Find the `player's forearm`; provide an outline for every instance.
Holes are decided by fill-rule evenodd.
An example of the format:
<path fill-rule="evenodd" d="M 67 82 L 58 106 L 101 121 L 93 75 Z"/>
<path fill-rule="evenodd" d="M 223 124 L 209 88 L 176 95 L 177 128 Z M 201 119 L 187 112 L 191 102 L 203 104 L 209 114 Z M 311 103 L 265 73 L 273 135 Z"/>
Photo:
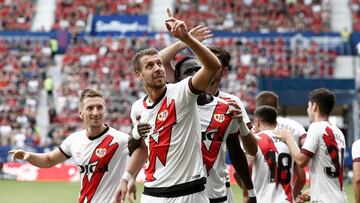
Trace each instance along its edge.
<path fill-rule="evenodd" d="M 130 158 L 129 162 L 128 162 L 126 171 L 132 175 L 134 177 L 135 177 L 144 165 L 146 161 L 148 156 L 147 151 L 147 149 L 143 147 L 144 143 L 143 143 L 135 150 Z"/>
<path fill-rule="evenodd" d="M 304 186 L 306 181 L 306 177 L 304 169 L 302 168 L 297 165 L 295 165 L 294 170 L 295 176 L 296 174 L 296 179 L 294 184 L 293 193 L 294 198 L 301 194 L 301 191 L 303 187 Z"/>
<path fill-rule="evenodd" d="M 159 54 L 161 58 L 162 59 L 166 74 L 166 81 L 171 82 L 169 83 L 175 82 L 174 75 L 175 77 L 175 71 L 173 66 L 171 63 L 171 62 L 179 52 L 187 47 L 182 41 L 178 41 L 167 47 L 163 49 L 159 52 Z"/>
<path fill-rule="evenodd" d="M 25 160 L 27 161 L 33 165 L 38 167 L 41 168 L 49 168 L 59 163 L 55 162 L 57 161 L 51 159 L 47 153 L 43 154 L 44 153 L 38 153 L 26 152 L 29 153 L 29 157 Z"/>
<path fill-rule="evenodd" d="M 238 136 L 234 135 L 230 135 L 227 139 L 226 143 L 229 152 L 230 158 L 234 168 L 242 180 L 247 190 L 252 189 L 253 189 L 253 185 L 250 174 L 248 170 L 248 166 L 246 157 L 243 150 L 242 150 L 240 146 L 240 142 Z"/>
<path fill-rule="evenodd" d="M 360 162 L 354 162 L 353 165 L 353 170 L 354 174 L 353 181 L 353 188 L 355 199 L 357 203 L 360 202 Z"/>
<path fill-rule="evenodd" d="M 196 55 L 207 71 L 212 73 L 213 74 L 211 78 L 214 76 L 221 67 L 221 64 L 217 57 L 205 46 L 200 42 L 190 35 L 187 38 L 183 39 L 183 41 L 187 46 L 191 48 L 191 49 Z"/>
<path fill-rule="evenodd" d="M 174 43 L 159 51 L 159 54 L 163 62 L 170 62 L 176 55 L 177 54 L 181 51 L 187 47 L 187 45 L 181 41 L 178 41 Z"/>
<path fill-rule="evenodd" d="M 306 160 L 306 155 L 302 154 L 299 149 L 296 145 L 294 140 L 291 138 L 286 142 L 289 148 L 291 154 L 294 160 L 299 167 L 305 167 L 308 163 L 307 158 Z"/>
<path fill-rule="evenodd" d="M 240 136 L 244 148 L 247 153 L 248 154 L 252 156 L 255 156 L 257 152 L 257 150 L 258 150 L 256 141 L 252 133 L 250 132 L 248 135 L 244 136 Z"/>

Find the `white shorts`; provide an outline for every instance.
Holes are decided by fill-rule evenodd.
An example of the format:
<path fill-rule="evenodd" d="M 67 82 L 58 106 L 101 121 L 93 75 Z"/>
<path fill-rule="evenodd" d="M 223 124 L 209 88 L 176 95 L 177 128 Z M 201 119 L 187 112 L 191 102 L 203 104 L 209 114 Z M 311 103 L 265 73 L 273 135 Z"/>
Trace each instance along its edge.
<path fill-rule="evenodd" d="M 227 199 L 228 203 L 234 203 L 235 202 L 234 199 L 233 193 L 231 187 L 227 187 Z"/>
<path fill-rule="evenodd" d="M 205 190 L 200 192 L 178 197 L 170 198 L 160 197 L 156 197 L 142 194 L 141 197 L 141 202 L 144 203 L 209 203 L 209 200 L 206 194 Z"/>

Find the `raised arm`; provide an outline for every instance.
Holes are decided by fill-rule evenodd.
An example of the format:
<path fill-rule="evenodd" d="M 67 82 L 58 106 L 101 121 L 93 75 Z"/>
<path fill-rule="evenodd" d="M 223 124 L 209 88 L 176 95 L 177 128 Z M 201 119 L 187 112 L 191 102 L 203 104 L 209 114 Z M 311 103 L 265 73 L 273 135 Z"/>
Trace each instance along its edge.
<path fill-rule="evenodd" d="M 171 59 L 172 61 L 178 53 L 184 49 L 188 47 L 187 46 L 184 42 L 180 41 L 178 41 L 174 43 L 163 49 L 159 52 L 159 54 L 163 62 L 164 67 L 166 72 L 166 81 L 172 83 L 176 82 L 174 76 L 175 69 L 171 63 Z M 208 27 L 201 25 L 199 25 L 189 31 L 189 34 L 199 41 L 201 42 L 202 41 L 210 38 L 214 35 L 212 35 L 210 30 Z"/>
<path fill-rule="evenodd" d="M 248 128 L 244 121 L 242 114 L 242 110 L 238 103 L 235 100 L 231 99 L 226 102 L 230 105 L 236 109 L 232 111 L 233 116 L 232 117 L 233 119 L 237 119 L 239 125 L 240 137 L 244 148 L 248 155 L 255 156 L 258 150 L 256 141 L 253 134 L 252 133 Z"/>
<path fill-rule="evenodd" d="M 305 167 L 309 162 L 311 158 L 300 151 L 296 144 L 296 143 L 293 137 L 289 131 L 282 129 L 278 129 L 273 132 L 277 135 L 277 137 L 280 139 L 285 142 L 288 146 L 292 157 L 296 163 L 299 167 Z"/>
<path fill-rule="evenodd" d="M 204 91 L 208 88 L 217 72 L 220 69 L 221 65 L 219 61 L 215 55 L 205 46 L 188 33 L 187 28 L 184 22 L 174 18 L 168 8 L 168 17 L 169 17 L 166 21 L 166 25 L 169 31 L 175 37 L 176 37 L 186 44 L 195 54 L 199 60 L 204 66 L 193 76 L 192 81 L 192 85 L 196 90 L 200 91 Z"/>
<path fill-rule="evenodd" d="M 9 154 L 12 155 L 12 161 L 16 161 L 16 159 L 24 160 L 35 166 L 42 168 L 49 168 L 57 164 L 64 162 L 67 158 L 59 149 L 57 149 L 47 153 L 36 153 L 28 152 L 20 149 L 18 150 L 13 150 L 9 151 Z"/>

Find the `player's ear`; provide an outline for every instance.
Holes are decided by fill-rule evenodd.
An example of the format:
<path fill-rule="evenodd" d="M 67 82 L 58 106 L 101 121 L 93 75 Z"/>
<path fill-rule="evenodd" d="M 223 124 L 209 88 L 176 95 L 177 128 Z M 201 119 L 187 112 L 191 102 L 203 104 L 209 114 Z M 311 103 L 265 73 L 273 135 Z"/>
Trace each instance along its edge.
<path fill-rule="evenodd" d="M 78 113 L 80 118 L 83 119 L 83 116 L 81 110 L 79 108 Z"/>

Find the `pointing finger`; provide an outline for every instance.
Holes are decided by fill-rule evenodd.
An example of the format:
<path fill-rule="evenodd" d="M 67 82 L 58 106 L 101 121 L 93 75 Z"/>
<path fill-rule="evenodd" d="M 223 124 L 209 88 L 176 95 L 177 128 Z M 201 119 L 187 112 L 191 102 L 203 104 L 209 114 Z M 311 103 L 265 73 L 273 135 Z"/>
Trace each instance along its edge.
<path fill-rule="evenodd" d="M 168 7 L 167 9 L 167 14 L 169 18 L 173 17 L 170 9 Z"/>

